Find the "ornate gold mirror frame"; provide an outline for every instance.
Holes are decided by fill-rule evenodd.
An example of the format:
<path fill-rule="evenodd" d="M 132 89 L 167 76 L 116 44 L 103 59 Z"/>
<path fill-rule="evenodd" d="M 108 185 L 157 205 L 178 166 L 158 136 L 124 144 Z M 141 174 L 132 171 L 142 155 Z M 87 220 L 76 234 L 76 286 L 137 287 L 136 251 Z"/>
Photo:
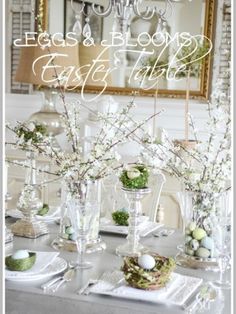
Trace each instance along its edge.
<path fill-rule="evenodd" d="M 209 98 L 210 88 L 211 88 L 210 84 L 212 68 L 212 52 L 204 59 L 203 68 L 201 72 L 201 76 L 200 91 L 190 91 L 190 98 L 195 99 L 200 99 L 205 100 Z M 205 16 L 204 35 L 214 42 L 213 38 L 214 32 L 215 20 L 216 4 L 217 0 L 206 0 L 206 5 Z M 36 13 L 38 17 L 35 27 L 36 31 L 47 31 L 48 27 L 48 0 L 36 0 Z M 155 96 L 156 91 L 155 89 L 147 90 L 137 88 L 107 87 L 104 94 L 127 95 L 131 95 L 135 92 L 141 96 L 148 96 L 152 97 Z M 185 98 L 186 94 L 186 90 L 173 90 L 161 89 L 157 91 L 161 97 L 176 98 Z M 84 92 L 91 93 L 99 93 L 101 89 L 100 87 L 92 86 L 85 86 Z M 79 87 L 75 90 L 80 91 Z"/>

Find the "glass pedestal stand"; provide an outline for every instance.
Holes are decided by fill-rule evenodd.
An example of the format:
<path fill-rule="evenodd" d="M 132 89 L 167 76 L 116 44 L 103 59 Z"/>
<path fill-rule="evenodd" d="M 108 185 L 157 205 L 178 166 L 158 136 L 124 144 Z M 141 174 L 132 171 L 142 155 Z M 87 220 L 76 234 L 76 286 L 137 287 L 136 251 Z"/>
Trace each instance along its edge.
<path fill-rule="evenodd" d="M 129 218 L 128 223 L 129 221 L 127 241 L 124 245 L 117 246 L 116 250 L 116 254 L 120 256 L 130 256 L 132 257 L 139 256 L 146 251 L 149 250 L 139 243 L 140 235 L 139 237 L 138 223 L 138 219 L 142 212 L 141 200 L 152 191 L 150 188 L 138 189 L 134 189 L 122 188 L 129 202 Z"/>
<path fill-rule="evenodd" d="M 49 232 L 47 226 L 44 222 L 37 220 L 35 216 L 37 214 L 38 210 L 42 208 L 43 204 L 39 197 L 38 188 L 36 182 L 36 166 L 35 153 L 31 152 L 27 152 L 28 165 L 29 167 L 26 172 L 26 176 L 25 183 L 24 187 L 20 195 L 17 205 L 17 209 L 23 213 L 23 218 L 19 220 L 14 224 L 12 225 L 11 230 L 15 236 L 20 236 L 30 238 L 36 238 Z"/>

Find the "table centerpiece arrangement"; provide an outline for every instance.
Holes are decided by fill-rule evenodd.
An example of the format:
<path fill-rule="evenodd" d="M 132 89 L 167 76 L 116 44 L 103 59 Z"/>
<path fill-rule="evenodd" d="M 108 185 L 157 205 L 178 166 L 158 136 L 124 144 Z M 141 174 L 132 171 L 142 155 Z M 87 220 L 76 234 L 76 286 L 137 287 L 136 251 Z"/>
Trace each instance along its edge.
<path fill-rule="evenodd" d="M 66 150 L 60 150 L 54 147 L 47 137 L 32 141 L 28 141 L 24 133 L 19 136 L 19 129 L 30 131 L 28 125 L 19 122 L 16 127 L 7 127 L 16 134 L 16 143 L 11 143 L 17 148 L 25 150 L 28 149 L 49 159 L 55 170 L 50 174 L 55 176 L 55 180 L 59 179 L 62 180 L 62 193 L 65 197 L 62 201 L 62 216 L 61 221 L 60 234 L 53 246 L 59 248 L 65 248 L 71 251 L 77 250 L 76 239 L 78 239 L 78 235 L 73 228 L 71 220 L 68 216 L 68 209 L 75 199 L 80 201 L 82 206 L 86 208 L 86 204 L 92 204 L 97 208 L 96 213 L 88 233 L 87 245 L 92 252 L 95 244 L 95 250 L 103 249 L 106 246 L 101 242 L 98 234 L 99 230 L 100 200 L 100 183 L 103 178 L 110 175 L 123 166 L 120 156 L 117 152 L 116 148 L 121 144 L 130 140 L 139 141 L 140 137 L 136 135 L 137 131 L 143 131 L 142 127 L 158 113 L 155 114 L 142 121 L 136 122 L 131 112 L 135 104 L 133 100 L 125 106 L 115 113 L 109 111 L 105 113 L 98 114 L 98 118 L 101 122 L 101 127 L 100 129 L 90 144 L 90 151 L 85 153 L 83 150 L 83 140 L 80 136 L 79 120 L 81 107 L 85 108 L 90 113 L 97 114 L 90 108 L 78 101 L 67 103 L 65 96 L 65 91 L 63 85 L 63 78 L 58 78 L 56 66 L 55 69 L 55 75 L 63 106 L 63 110 L 61 117 L 64 124 L 65 135 L 70 148 Z M 15 164 L 27 166 L 16 161 Z"/>
<path fill-rule="evenodd" d="M 178 145 L 170 139 L 165 131 L 161 142 L 150 137 L 146 136 L 144 141 L 146 146 L 142 153 L 143 160 L 155 169 L 161 169 L 170 175 L 178 178 L 183 187 L 183 192 L 178 193 L 183 220 L 185 239 L 185 243 L 181 248 L 182 257 L 185 256 L 183 264 L 193 267 L 200 267 L 207 269 L 217 265 L 217 258 L 221 255 L 217 248 L 217 238 L 213 236 L 215 227 L 224 213 L 226 204 L 224 200 L 230 187 L 231 152 L 230 149 L 231 142 L 230 131 L 230 125 L 231 121 L 227 96 L 219 90 L 220 83 L 217 84 L 215 92 L 212 94 L 211 101 L 208 105 L 208 113 L 207 128 L 208 134 L 204 140 L 200 140 L 198 134 L 193 117 L 189 114 L 189 124 L 196 144 L 188 148 L 180 143 Z"/>

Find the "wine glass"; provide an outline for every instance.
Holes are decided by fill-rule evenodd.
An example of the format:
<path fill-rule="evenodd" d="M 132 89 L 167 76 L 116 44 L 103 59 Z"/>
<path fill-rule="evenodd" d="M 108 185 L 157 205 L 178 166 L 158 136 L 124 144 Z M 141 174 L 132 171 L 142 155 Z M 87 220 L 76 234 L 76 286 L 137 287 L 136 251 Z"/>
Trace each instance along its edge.
<path fill-rule="evenodd" d="M 78 198 L 74 197 L 75 198 L 71 199 L 68 205 L 68 212 L 72 227 L 74 229 L 76 236 L 76 241 L 78 253 L 78 260 L 74 263 L 77 268 L 82 269 L 87 269 L 92 267 L 92 264 L 89 262 L 84 260 L 84 256 L 86 249 L 86 245 L 88 241 L 88 238 L 90 227 L 93 223 L 93 218 L 95 220 L 97 207 L 96 204 L 90 203 L 91 202 L 82 203 L 79 197 Z"/>

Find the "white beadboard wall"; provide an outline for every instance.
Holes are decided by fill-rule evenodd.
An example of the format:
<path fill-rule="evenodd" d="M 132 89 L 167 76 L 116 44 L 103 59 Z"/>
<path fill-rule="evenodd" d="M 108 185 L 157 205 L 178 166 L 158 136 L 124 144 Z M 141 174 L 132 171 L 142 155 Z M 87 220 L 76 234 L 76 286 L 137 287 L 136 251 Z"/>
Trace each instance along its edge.
<path fill-rule="evenodd" d="M 157 98 L 157 111 L 164 110 L 161 114 L 156 117 L 156 123 L 157 127 L 161 127 L 167 130 L 172 138 L 183 138 L 184 132 L 184 109 L 185 99 L 177 99 Z M 25 121 L 33 113 L 39 110 L 43 101 L 43 94 L 41 93 L 31 95 L 11 94 L 6 94 L 6 121 L 12 123 L 16 121 Z M 204 126 L 207 116 L 206 103 L 192 100 L 190 103 L 190 112 L 193 116 L 196 123 L 196 126 L 199 131 L 200 140 L 206 133 L 204 131 Z M 154 113 L 154 98 L 148 97 L 136 97 L 135 102 L 137 107 L 133 110 L 134 116 L 138 119 L 143 119 Z M 132 96 L 117 96 L 113 95 L 114 100 L 121 106 L 126 104 L 132 100 Z M 75 100 L 79 102 L 81 98 L 79 94 L 66 93 L 66 101 Z M 81 102 L 93 110 L 97 104 L 96 102 L 90 103 Z M 88 114 L 88 110 L 81 108 L 81 115 L 84 119 Z M 58 111 L 62 111 L 62 105 L 59 98 L 57 106 Z M 109 97 L 104 94 L 103 98 Z"/>

